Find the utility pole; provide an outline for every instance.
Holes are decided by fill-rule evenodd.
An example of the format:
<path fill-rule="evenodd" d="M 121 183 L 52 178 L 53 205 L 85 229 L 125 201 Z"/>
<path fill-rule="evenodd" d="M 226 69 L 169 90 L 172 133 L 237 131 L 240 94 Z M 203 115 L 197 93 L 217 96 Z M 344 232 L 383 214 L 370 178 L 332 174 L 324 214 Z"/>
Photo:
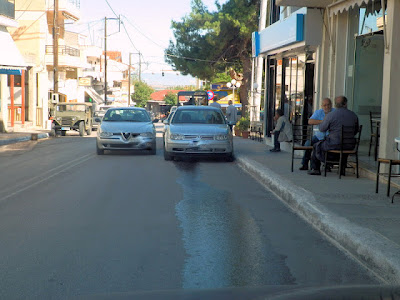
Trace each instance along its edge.
<path fill-rule="evenodd" d="M 138 54 L 139 56 L 139 82 L 141 82 L 141 55 L 140 50 Z"/>
<path fill-rule="evenodd" d="M 130 106 L 131 96 L 131 53 L 129 53 L 129 61 L 128 78 L 128 106 Z"/>
<path fill-rule="evenodd" d="M 104 22 L 105 26 L 104 33 L 105 34 L 104 39 L 104 50 L 105 48 L 104 55 L 104 104 L 107 104 L 107 17 L 105 17 Z"/>
<path fill-rule="evenodd" d="M 53 91 L 55 94 L 58 93 L 58 79 L 59 75 L 58 66 L 58 55 L 59 51 L 58 48 L 59 23 L 58 18 L 59 4 L 59 0 L 54 0 L 54 6 L 53 27 L 53 78 Z"/>
<path fill-rule="evenodd" d="M 117 32 L 120 32 L 120 23 L 121 25 L 120 17 L 118 18 L 109 18 L 105 17 L 104 20 L 104 101 L 106 105 L 107 103 L 107 35 L 107 19 L 112 20 L 118 20 L 119 22 L 119 31 Z"/>

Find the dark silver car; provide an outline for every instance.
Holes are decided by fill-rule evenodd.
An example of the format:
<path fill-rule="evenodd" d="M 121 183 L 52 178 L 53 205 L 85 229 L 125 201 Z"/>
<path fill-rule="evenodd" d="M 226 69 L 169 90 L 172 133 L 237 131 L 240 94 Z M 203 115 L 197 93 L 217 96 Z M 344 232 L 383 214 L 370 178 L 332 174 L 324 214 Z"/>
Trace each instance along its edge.
<path fill-rule="evenodd" d="M 165 160 L 171 160 L 174 156 L 193 155 L 205 155 L 220 156 L 224 157 L 231 162 L 234 158 L 232 133 L 221 110 L 214 107 L 206 106 L 182 106 L 177 108 L 172 118 L 168 123 L 165 130 L 164 139 L 164 156 Z"/>
<path fill-rule="evenodd" d="M 130 107 L 125 108 L 112 108 L 108 109 L 102 120 L 99 128 L 97 132 L 96 148 L 97 154 L 101 155 L 104 154 L 104 150 L 149 150 L 150 154 L 156 154 L 156 131 L 153 122 L 159 121 L 157 119 L 152 122 L 151 118 L 146 110 L 142 108 Z"/>

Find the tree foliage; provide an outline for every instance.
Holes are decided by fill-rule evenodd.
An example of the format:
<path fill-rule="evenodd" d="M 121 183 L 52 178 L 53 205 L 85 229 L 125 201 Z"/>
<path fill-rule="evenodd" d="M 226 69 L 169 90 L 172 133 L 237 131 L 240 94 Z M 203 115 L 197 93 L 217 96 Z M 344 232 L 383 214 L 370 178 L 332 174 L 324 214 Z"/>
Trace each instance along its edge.
<path fill-rule="evenodd" d="M 259 6 L 260 0 L 231 0 L 221 5 L 217 3 L 217 11 L 213 12 L 209 11 L 201 0 L 192 0 L 190 14 L 186 16 L 179 21 L 172 21 L 172 28 L 174 33 L 175 41 L 171 40 L 169 46 L 165 51 L 166 61 L 172 65 L 183 74 L 189 74 L 196 77 L 213 82 L 218 73 L 223 73 L 232 66 L 237 72 L 242 72 L 244 77 L 240 93 L 243 104 L 247 105 L 247 92 L 250 86 L 251 70 L 251 52 L 252 32 L 256 31 L 258 26 Z"/>
<path fill-rule="evenodd" d="M 172 92 L 169 92 L 165 95 L 164 100 L 167 105 L 176 105 L 177 101 L 177 94 Z"/>
<path fill-rule="evenodd" d="M 147 102 L 151 97 L 151 95 L 154 91 L 155 90 L 144 82 L 136 81 L 134 83 L 134 90 L 133 99 L 136 103 L 136 106 L 141 107 L 145 107 L 147 103 Z"/>

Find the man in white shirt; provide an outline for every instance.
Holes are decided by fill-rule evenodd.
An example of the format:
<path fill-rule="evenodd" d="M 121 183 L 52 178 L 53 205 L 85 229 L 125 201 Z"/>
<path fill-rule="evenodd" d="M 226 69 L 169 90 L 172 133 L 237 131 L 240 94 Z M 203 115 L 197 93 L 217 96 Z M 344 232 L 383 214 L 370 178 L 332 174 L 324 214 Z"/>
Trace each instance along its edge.
<path fill-rule="evenodd" d="M 221 109 L 221 105 L 217 102 L 218 100 L 219 99 L 215 96 L 213 100 L 213 101 L 214 102 L 209 105 L 220 109 Z"/>
<path fill-rule="evenodd" d="M 229 103 L 229 105 L 226 110 L 226 115 L 229 125 L 232 131 L 233 125 L 235 125 L 237 121 L 237 108 L 232 104 L 232 100 L 229 100 L 228 105 Z"/>

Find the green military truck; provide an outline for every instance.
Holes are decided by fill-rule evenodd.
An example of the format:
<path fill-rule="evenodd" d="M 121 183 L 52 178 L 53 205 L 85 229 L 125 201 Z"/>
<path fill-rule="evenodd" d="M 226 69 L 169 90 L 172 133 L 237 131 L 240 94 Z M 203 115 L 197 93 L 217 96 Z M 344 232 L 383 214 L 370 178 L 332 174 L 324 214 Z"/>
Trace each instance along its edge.
<path fill-rule="evenodd" d="M 82 103 L 60 102 L 55 105 L 53 120 L 54 129 L 56 134 L 60 134 L 65 137 L 67 131 L 74 130 L 79 132 L 80 136 L 84 136 L 84 134 L 90 135 L 92 131 L 92 103 Z"/>

